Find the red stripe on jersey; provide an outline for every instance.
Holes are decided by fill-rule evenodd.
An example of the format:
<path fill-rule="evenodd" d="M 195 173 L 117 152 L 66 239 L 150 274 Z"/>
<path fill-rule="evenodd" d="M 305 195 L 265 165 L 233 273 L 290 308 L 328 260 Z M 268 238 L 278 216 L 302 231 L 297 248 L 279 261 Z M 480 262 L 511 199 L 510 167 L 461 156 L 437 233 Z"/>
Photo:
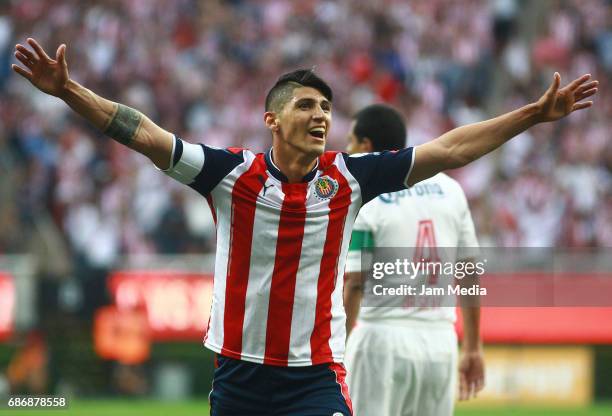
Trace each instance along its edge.
<path fill-rule="evenodd" d="M 332 356 L 329 341 L 331 336 L 332 300 L 332 293 L 334 289 L 338 270 L 338 262 L 343 238 L 344 224 L 351 202 L 351 189 L 349 183 L 339 171 L 335 165 L 327 167 L 325 173 L 338 182 L 339 190 L 329 203 L 329 220 L 320 268 L 317 286 L 317 297 L 314 328 L 310 339 L 312 363 L 314 365 L 332 361 Z"/>
<path fill-rule="evenodd" d="M 211 194 L 210 193 L 207 197 L 206 195 L 206 199 L 208 203 L 215 225 L 216 227 L 217 222 L 216 211 L 214 205 L 213 199 Z"/>
<path fill-rule="evenodd" d="M 337 155 L 340 152 L 330 151 L 326 151 L 328 152 L 324 152 L 324 154 L 319 157 L 319 164 L 318 169 L 321 170 L 325 170 L 333 164 Z M 326 171 L 322 174 L 327 174 L 328 172 Z"/>
<path fill-rule="evenodd" d="M 270 364 L 287 366 L 290 342 L 291 324 L 297 273 L 300 259 L 306 214 L 307 183 L 297 183 L 291 184 L 283 183 L 282 189 L 285 194 L 280 215 L 274 267 L 271 284 L 266 335 L 266 343 L 264 364 Z"/>
<path fill-rule="evenodd" d="M 336 383 L 340 385 L 342 395 L 352 415 L 353 415 L 353 411 L 352 402 L 350 398 L 349 391 L 348 387 L 345 381 L 346 377 L 346 371 L 345 367 L 341 364 L 333 362 L 329 364 L 330 370 L 334 372 L 336 377 Z"/>
<path fill-rule="evenodd" d="M 230 243 L 226 281 L 224 320 L 224 340 L 221 354 L 234 358 L 240 359 L 241 357 L 246 295 L 250 264 L 253 229 L 257 198 L 267 178 L 264 155 L 260 154 L 255 159 L 247 172 L 243 173 L 237 180 L 232 191 L 232 215 L 231 220 Z"/>

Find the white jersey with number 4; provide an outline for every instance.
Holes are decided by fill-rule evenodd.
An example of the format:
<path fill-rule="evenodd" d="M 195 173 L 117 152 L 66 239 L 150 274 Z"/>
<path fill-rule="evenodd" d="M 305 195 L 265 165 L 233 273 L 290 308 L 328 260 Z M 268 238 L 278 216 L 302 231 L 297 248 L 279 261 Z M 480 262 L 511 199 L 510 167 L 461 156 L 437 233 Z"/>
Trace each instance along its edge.
<path fill-rule="evenodd" d="M 443 173 L 439 173 L 433 177 L 419 183 L 408 189 L 392 193 L 382 194 L 362 207 L 355 224 L 346 268 L 346 272 L 356 272 L 361 270 L 361 250 L 362 246 L 399 248 L 406 247 L 407 252 L 402 255 L 409 260 L 425 252 L 430 259 L 432 255 L 442 262 L 454 262 L 458 260 L 473 258 L 478 252 L 478 244 L 472 219 L 464 192 L 456 181 Z M 359 316 L 360 321 L 374 321 L 405 318 L 454 322 L 456 318 L 455 307 L 372 307 L 362 306 Z M 437 285 L 452 283 L 453 279 L 444 281 L 438 281 Z M 364 300 L 369 295 L 365 293 Z"/>

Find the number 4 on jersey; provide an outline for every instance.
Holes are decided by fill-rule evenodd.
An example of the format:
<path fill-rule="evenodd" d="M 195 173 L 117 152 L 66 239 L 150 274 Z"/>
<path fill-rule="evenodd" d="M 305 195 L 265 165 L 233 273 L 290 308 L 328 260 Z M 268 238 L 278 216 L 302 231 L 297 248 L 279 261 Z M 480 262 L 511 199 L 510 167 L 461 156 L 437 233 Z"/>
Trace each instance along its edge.
<path fill-rule="evenodd" d="M 438 255 L 433 221 L 429 219 L 425 220 L 420 220 L 418 224 L 417 238 L 416 241 L 413 262 L 417 263 L 422 262 L 420 263 L 440 262 L 440 259 Z M 429 277 L 427 284 L 430 285 L 437 285 L 438 277 L 435 271 Z"/>

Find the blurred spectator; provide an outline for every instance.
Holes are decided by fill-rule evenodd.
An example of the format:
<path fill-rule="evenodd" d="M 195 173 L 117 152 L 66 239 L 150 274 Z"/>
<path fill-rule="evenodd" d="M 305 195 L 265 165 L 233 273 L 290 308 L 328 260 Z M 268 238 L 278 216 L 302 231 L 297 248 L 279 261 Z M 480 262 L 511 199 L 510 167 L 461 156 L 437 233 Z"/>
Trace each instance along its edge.
<path fill-rule="evenodd" d="M 22 345 L 18 349 L 8 365 L 7 374 L 11 394 L 43 394 L 47 393 L 48 373 L 47 367 L 49 358 L 46 341 L 43 335 L 35 330 L 26 335 Z"/>

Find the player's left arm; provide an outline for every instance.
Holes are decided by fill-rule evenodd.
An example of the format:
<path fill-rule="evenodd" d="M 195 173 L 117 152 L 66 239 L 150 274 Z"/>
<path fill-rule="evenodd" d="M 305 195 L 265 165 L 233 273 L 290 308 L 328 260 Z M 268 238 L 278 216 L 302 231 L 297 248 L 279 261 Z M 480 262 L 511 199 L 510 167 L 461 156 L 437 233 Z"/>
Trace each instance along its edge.
<path fill-rule="evenodd" d="M 429 142 L 415 148 L 415 158 L 407 185 L 411 186 L 442 171 L 461 167 L 483 156 L 499 147 L 512 138 L 529 128 L 539 123 L 555 121 L 565 117 L 575 111 L 587 108 L 592 105 L 592 101 L 582 101 L 597 92 L 598 81 L 587 82 L 590 78 L 589 74 L 579 77 L 561 89 L 559 88 L 561 80 L 559 73 L 555 73 L 550 87 L 538 101 L 492 119 L 456 128 Z"/>

